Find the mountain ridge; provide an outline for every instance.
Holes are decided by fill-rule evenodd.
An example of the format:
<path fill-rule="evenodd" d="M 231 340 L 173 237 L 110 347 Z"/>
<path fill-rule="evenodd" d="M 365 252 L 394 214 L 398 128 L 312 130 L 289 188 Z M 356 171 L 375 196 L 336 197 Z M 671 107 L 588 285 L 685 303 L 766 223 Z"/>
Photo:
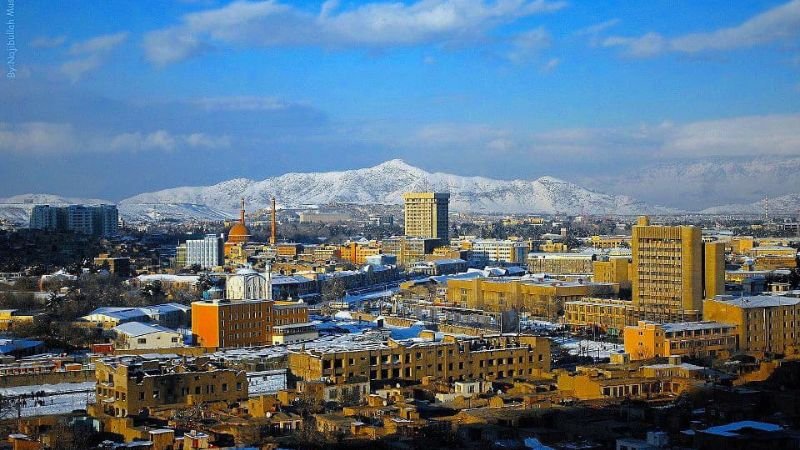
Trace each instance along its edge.
<path fill-rule="evenodd" d="M 396 158 L 368 168 L 328 172 L 292 172 L 258 181 L 245 178 L 238 178 L 221 182 L 210 186 L 180 187 L 140 194 L 121 201 L 121 205 L 139 203 L 186 203 L 212 205 L 222 210 L 231 211 L 237 210 L 241 196 L 254 209 L 269 207 L 270 197 L 275 196 L 282 207 L 298 207 L 303 205 L 341 203 L 370 204 L 402 204 L 402 192 L 424 191 L 451 192 L 451 210 L 466 212 L 603 214 L 669 213 L 677 210 L 652 206 L 623 195 L 611 195 L 587 189 L 573 183 L 549 176 L 540 177 L 532 181 L 522 180 L 500 180 L 477 176 L 461 176 L 438 172 L 427 172 Z"/>
<path fill-rule="evenodd" d="M 416 191 L 451 192 L 451 211 L 460 212 L 496 213 L 628 215 L 641 214 L 678 214 L 688 210 L 651 205 L 622 194 L 610 194 L 591 189 L 553 176 L 544 176 L 531 180 L 501 180 L 478 176 L 462 176 L 439 172 L 428 172 L 397 158 L 366 168 L 325 172 L 291 172 L 262 180 L 235 178 L 207 186 L 183 186 L 135 195 L 118 202 L 121 216 L 127 221 L 196 220 L 223 220 L 235 217 L 243 196 L 250 211 L 269 207 L 273 195 L 283 209 L 342 203 L 365 205 L 376 204 L 402 204 L 402 193 Z M 104 200 L 63 197 L 51 194 L 25 194 L 0 199 L 0 217 L 16 223 L 27 223 L 33 204 L 112 203 Z M 709 214 L 738 213 L 761 213 L 764 202 L 741 202 L 690 211 Z M 800 210 L 800 194 L 788 194 L 769 200 L 772 212 L 792 212 Z"/>

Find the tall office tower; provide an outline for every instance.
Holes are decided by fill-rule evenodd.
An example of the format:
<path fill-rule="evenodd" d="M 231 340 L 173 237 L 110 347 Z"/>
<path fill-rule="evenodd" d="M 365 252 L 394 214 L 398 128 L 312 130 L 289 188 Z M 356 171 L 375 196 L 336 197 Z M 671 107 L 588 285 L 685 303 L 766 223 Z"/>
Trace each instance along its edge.
<path fill-rule="evenodd" d="M 407 237 L 430 238 L 437 239 L 443 244 L 448 242 L 449 222 L 448 218 L 450 193 L 440 193 L 426 192 L 424 193 L 407 193 L 403 195 L 405 207 L 405 233 Z"/>
<path fill-rule="evenodd" d="M 210 268 L 224 265 L 224 245 L 223 238 L 214 234 L 207 234 L 203 239 L 191 240 L 186 240 L 186 265 L 191 266 L 196 264 L 203 268 Z"/>
<path fill-rule="evenodd" d="M 117 206 L 101 204 L 92 206 L 84 205 L 75 205 L 56 207 L 52 207 L 48 205 L 36 205 L 31 212 L 30 221 L 30 228 L 35 229 L 60 230 L 72 231 L 88 235 L 105 236 L 111 236 L 117 234 L 119 218 Z"/>
<path fill-rule="evenodd" d="M 696 320 L 700 318 L 702 311 L 703 289 L 703 246 L 700 229 L 693 226 L 650 226 L 648 217 L 640 217 L 633 228 L 631 244 L 633 264 L 632 293 L 633 301 L 643 319 L 661 322 Z"/>
<path fill-rule="evenodd" d="M 58 229 L 58 218 L 59 208 L 46 205 L 37 205 L 32 208 L 30 219 L 30 223 L 29 227 L 32 229 L 53 230 Z"/>
<path fill-rule="evenodd" d="M 89 235 L 95 234 L 95 230 L 93 216 L 93 212 L 92 208 L 84 205 L 71 205 L 66 208 L 66 226 L 67 230 Z"/>
<path fill-rule="evenodd" d="M 101 236 L 112 236 L 117 234 L 119 225 L 119 215 L 117 206 L 113 205 L 103 204 L 91 207 L 93 216 L 93 223 L 94 233 Z"/>
<path fill-rule="evenodd" d="M 704 299 L 712 299 L 719 295 L 725 295 L 725 242 L 709 242 L 704 244 Z"/>

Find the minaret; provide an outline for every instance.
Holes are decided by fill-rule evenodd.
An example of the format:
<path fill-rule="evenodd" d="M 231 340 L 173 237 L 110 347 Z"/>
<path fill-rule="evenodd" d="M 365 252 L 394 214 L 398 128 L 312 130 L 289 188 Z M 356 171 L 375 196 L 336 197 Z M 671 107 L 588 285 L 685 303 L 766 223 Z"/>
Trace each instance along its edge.
<path fill-rule="evenodd" d="M 245 223 L 245 201 L 243 197 L 241 199 L 240 219 L 240 222 L 243 226 Z"/>
<path fill-rule="evenodd" d="M 267 300 L 272 300 L 272 285 L 271 264 L 267 261 L 265 268 L 265 290 L 263 298 Z"/>
<path fill-rule="evenodd" d="M 271 226 L 270 244 L 275 245 L 277 241 L 277 232 L 276 209 L 276 202 L 275 197 L 272 197 L 271 204 L 272 209 Z"/>

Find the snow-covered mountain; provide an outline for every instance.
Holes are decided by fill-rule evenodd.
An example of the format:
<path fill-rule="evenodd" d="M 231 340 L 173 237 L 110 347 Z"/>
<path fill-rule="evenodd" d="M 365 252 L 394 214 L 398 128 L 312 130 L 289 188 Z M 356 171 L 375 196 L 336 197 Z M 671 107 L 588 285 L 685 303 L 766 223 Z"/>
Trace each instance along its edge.
<path fill-rule="evenodd" d="M 581 185 L 611 193 L 635 195 L 638 199 L 650 203 L 691 210 L 701 210 L 727 204 L 747 204 L 760 201 L 766 196 L 775 197 L 800 192 L 800 157 L 761 157 L 757 158 L 716 158 L 659 164 L 625 172 L 624 174 L 613 173 L 597 175 L 577 180 Z"/>
<path fill-rule="evenodd" d="M 234 215 L 205 205 L 185 203 L 123 203 L 118 206 L 119 212 L 123 219 L 130 222 L 144 222 L 173 221 L 182 222 L 191 220 L 208 221 L 219 221 L 234 218 Z"/>
<path fill-rule="evenodd" d="M 178 203 L 159 203 L 155 204 L 125 203 L 119 205 L 119 212 L 124 220 L 135 222 L 151 222 L 165 220 L 185 221 L 190 220 L 216 221 L 232 218 L 231 214 L 206 205 Z M 5 220 L 18 225 L 25 225 L 29 223 L 31 211 L 36 204 L 47 204 L 53 206 L 60 206 L 74 204 L 111 204 L 116 203 L 108 200 L 66 197 L 50 194 L 24 194 L 0 199 L 0 220 Z"/>
<path fill-rule="evenodd" d="M 626 214 L 675 212 L 666 208 L 650 206 L 626 196 L 606 194 L 586 189 L 572 183 L 551 177 L 543 177 L 533 181 L 517 180 L 509 181 L 478 177 L 469 177 L 440 173 L 430 173 L 396 159 L 368 168 L 335 172 L 313 173 L 290 173 L 260 181 L 240 178 L 205 187 L 181 187 L 137 195 L 121 202 L 121 208 L 131 204 L 186 203 L 204 205 L 231 212 L 239 208 L 240 198 L 244 197 L 250 209 L 266 208 L 274 195 L 281 207 L 295 207 L 311 204 L 349 203 L 360 204 L 402 204 L 402 193 L 413 191 L 451 192 L 450 209 L 458 211 L 516 213 Z"/>
<path fill-rule="evenodd" d="M 800 194 L 796 193 L 773 198 L 768 198 L 766 204 L 770 214 L 794 214 L 800 211 Z M 701 212 L 708 214 L 728 214 L 732 213 L 755 214 L 763 214 L 765 211 L 765 201 L 761 201 L 745 204 L 732 204 L 713 207 L 705 209 Z"/>
<path fill-rule="evenodd" d="M 36 194 L 31 193 L 27 194 L 22 194 L 4 198 L 0 198 L 0 204 L 27 204 L 32 205 L 41 204 L 58 205 L 81 204 L 100 204 L 102 203 L 109 204 L 115 203 L 107 200 L 70 197 L 65 197 L 53 194 Z"/>
<path fill-rule="evenodd" d="M 29 223 L 31 211 L 36 204 L 46 204 L 56 206 L 75 204 L 101 204 L 99 203 L 111 204 L 115 203 L 105 200 L 68 197 L 64 197 L 52 194 L 34 194 L 23 194 L 4 198 L 0 198 L 0 220 L 5 220 L 18 225 L 24 225 Z"/>

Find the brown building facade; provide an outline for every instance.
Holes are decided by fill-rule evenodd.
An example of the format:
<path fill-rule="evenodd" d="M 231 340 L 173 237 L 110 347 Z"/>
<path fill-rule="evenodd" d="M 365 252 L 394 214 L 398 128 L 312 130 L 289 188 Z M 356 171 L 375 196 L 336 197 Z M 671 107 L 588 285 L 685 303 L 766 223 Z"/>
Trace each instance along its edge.
<path fill-rule="evenodd" d="M 447 334 L 440 340 L 433 340 L 433 333 L 422 333 L 422 340 L 406 341 L 397 341 L 374 336 L 371 342 L 349 345 L 340 345 L 289 352 L 289 369 L 295 375 L 305 380 L 315 380 L 326 379 L 338 382 L 366 378 L 372 381 L 393 380 L 420 381 L 426 377 L 449 381 L 475 379 L 532 378 L 550 369 L 550 342 L 546 338 L 530 336 L 503 335 L 461 339 Z"/>
<path fill-rule="evenodd" d="M 116 417 L 124 417 L 157 408 L 179 407 L 208 402 L 235 402 L 248 399 L 248 383 L 245 373 L 223 368 L 211 363 L 207 358 L 198 358 L 189 360 L 164 358 L 153 359 L 137 356 L 126 356 L 98 360 L 95 364 L 97 407 L 104 414 Z"/>

